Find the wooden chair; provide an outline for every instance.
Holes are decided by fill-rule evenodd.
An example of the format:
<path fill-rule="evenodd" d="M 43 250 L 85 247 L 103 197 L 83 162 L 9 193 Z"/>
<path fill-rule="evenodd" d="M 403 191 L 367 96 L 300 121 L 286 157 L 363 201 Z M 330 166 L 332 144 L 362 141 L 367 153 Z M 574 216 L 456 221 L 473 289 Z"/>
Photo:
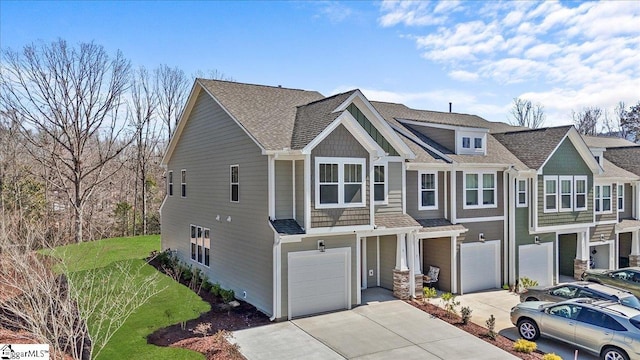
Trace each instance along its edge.
<path fill-rule="evenodd" d="M 427 275 L 423 275 L 423 286 L 426 287 L 435 287 L 437 288 L 438 279 L 440 268 L 438 267 L 430 266 Z"/>

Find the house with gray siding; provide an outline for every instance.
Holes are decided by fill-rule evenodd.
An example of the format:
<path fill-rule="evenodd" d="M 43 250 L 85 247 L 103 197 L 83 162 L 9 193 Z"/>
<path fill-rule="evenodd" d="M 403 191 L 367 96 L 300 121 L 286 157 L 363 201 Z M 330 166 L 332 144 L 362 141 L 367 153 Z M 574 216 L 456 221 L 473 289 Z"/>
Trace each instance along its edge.
<path fill-rule="evenodd" d="M 456 294 L 502 287 L 525 276 L 546 284 L 560 281 L 562 276 L 576 276 L 592 262 L 611 269 L 640 259 L 637 160 L 622 150 L 601 148 L 597 138 L 587 144 L 572 126 L 534 130 L 486 120 L 473 115 L 411 109 L 401 104 L 370 101 L 357 89 L 327 97 L 313 91 L 214 80 L 196 79 L 182 117 L 161 164 L 166 168 L 167 195 L 161 207 L 162 249 L 173 251 L 182 261 L 201 270 L 209 280 L 235 292 L 236 297 L 250 303 L 276 320 L 350 308 L 361 303 L 363 291 L 375 287 L 389 289 L 398 298 L 422 297 L 424 275 L 434 266 L 441 270 L 436 287 Z"/>

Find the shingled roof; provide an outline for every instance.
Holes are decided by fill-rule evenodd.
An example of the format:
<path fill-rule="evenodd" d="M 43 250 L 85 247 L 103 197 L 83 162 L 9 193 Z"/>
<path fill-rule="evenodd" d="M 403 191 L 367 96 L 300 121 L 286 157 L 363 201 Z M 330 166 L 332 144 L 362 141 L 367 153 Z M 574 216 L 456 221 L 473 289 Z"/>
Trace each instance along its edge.
<path fill-rule="evenodd" d="M 291 149 L 302 149 L 315 138 L 341 114 L 341 112 L 331 113 L 335 109 L 358 90 L 353 90 L 345 93 L 338 94 L 297 107 L 297 109 L 291 144 Z"/>
<path fill-rule="evenodd" d="M 615 137 L 603 136 L 599 136 L 581 135 L 589 147 L 602 148 L 616 148 L 620 147 L 637 146 L 634 143 L 626 139 Z"/>
<path fill-rule="evenodd" d="M 234 82 L 216 80 L 196 79 L 207 91 L 217 99 L 220 103 L 256 140 L 265 150 L 280 150 L 291 147 L 293 130 L 298 106 L 304 105 L 325 98 L 320 92 L 260 85 L 247 84 Z"/>
<path fill-rule="evenodd" d="M 532 169 L 539 169 L 545 162 L 556 148 L 561 141 L 572 127 L 572 125 L 565 126 L 519 131 L 493 134 L 494 138 L 502 144 L 525 164 Z"/>
<path fill-rule="evenodd" d="M 640 146 L 628 146 L 630 147 L 613 148 L 607 149 L 604 153 L 604 158 L 612 162 L 616 165 L 626 170 L 631 172 L 636 175 L 640 175 Z"/>

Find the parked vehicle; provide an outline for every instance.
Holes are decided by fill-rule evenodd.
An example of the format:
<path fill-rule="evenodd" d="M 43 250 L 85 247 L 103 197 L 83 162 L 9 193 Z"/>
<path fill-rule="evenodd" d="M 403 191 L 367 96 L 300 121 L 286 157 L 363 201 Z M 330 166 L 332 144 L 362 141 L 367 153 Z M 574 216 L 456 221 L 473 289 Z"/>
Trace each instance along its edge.
<path fill-rule="evenodd" d="M 530 301 L 546 301 L 557 302 L 575 298 L 589 298 L 615 301 L 627 306 L 640 309 L 640 300 L 632 293 L 626 290 L 598 283 L 582 281 L 578 282 L 564 283 L 553 286 L 541 286 L 531 287 L 525 290 L 520 296 L 521 302 Z"/>
<path fill-rule="evenodd" d="M 534 341 L 543 336 L 562 341 L 587 351 L 599 355 L 602 360 L 627 360 L 640 358 L 640 310 L 625 306 L 616 302 L 582 298 L 568 300 L 556 303 L 541 301 L 531 301 L 520 303 L 511 309 L 511 322 L 516 325 L 520 335 L 527 340 Z"/>
<path fill-rule="evenodd" d="M 640 267 L 628 267 L 616 270 L 594 269 L 586 270 L 582 275 L 582 280 L 615 286 L 630 291 L 640 298 Z"/>

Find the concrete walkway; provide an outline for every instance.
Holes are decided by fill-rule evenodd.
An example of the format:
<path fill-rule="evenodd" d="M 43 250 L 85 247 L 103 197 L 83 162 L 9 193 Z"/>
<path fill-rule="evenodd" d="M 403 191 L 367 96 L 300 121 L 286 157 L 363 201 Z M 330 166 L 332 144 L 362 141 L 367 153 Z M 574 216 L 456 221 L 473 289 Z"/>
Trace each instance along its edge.
<path fill-rule="evenodd" d="M 400 300 L 391 301 L 373 301 L 349 311 L 343 311 L 238 331 L 234 332 L 234 341 L 239 344 L 241 353 L 250 360 L 273 359 L 406 359 L 516 359 L 517 358 L 449 324 L 434 318 L 418 309 Z"/>

